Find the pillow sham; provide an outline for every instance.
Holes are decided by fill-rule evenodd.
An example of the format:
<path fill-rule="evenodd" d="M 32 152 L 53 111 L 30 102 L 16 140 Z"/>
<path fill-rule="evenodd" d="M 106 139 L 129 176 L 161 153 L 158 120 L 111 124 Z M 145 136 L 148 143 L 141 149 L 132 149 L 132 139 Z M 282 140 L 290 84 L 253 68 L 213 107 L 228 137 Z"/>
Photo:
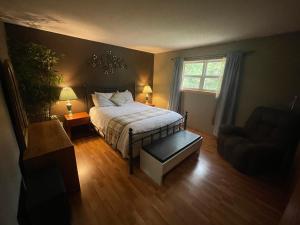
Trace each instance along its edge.
<path fill-rule="evenodd" d="M 112 93 L 103 93 L 95 92 L 95 94 L 92 94 L 92 98 L 93 102 L 96 107 L 104 107 L 115 106 L 115 104 L 107 97 L 112 96 Z"/>
<path fill-rule="evenodd" d="M 127 99 L 125 94 L 124 96 L 124 92 L 118 92 L 118 91 L 110 98 L 110 102 L 111 101 L 115 104 L 119 106 L 121 106 L 127 103 L 128 99 Z"/>

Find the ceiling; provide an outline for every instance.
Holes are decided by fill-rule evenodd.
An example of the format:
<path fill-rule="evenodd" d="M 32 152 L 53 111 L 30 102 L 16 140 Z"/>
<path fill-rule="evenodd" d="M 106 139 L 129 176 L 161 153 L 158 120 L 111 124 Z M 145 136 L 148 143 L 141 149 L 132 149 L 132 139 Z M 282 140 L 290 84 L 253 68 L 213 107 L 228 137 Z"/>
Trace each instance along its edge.
<path fill-rule="evenodd" d="M 3 21 L 76 37 L 125 47 L 153 53 L 157 53 L 181 49 L 258 37 L 266 36 L 300 30 L 299 0 L 147 0 L 59 0 L 0 0 L 0 17 Z"/>

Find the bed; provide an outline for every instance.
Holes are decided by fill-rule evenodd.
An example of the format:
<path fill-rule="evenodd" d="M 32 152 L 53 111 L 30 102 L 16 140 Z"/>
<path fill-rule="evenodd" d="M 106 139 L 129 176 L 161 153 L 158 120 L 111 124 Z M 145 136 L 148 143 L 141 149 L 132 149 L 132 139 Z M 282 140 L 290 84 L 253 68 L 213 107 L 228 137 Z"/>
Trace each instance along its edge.
<path fill-rule="evenodd" d="M 181 115 L 175 112 L 146 105 L 138 102 L 132 102 L 134 103 L 129 103 L 122 106 L 98 107 L 93 106 L 90 110 L 90 115 L 91 121 L 94 126 L 100 135 L 104 137 L 108 143 L 112 145 L 114 148 L 119 150 L 124 158 L 128 158 L 129 140 L 129 128 L 132 128 L 133 133 L 145 133 L 159 128 L 164 127 L 177 121 L 183 117 Z M 128 121 L 120 128 L 112 128 L 113 132 L 115 131 L 119 133 L 116 141 L 112 140 L 112 138 L 106 138 L 109 136 L 110 124 L 112 120 L 116 120 L 123 119 Z M 133 154 L 134 157 L 138 155 L 138 151 L 134 151 Z M 128 120 L 128 118 L 133 116 L 134 118 Z M 121 131 L 117 131 L 117 129 L 121 129 Z"/>
<path fill-rule="evenodd" d="M 94 88 L 87 92 L 88 98 L 88 105 L 91 122 L 98 133 L 104 138 L 107 143 L 120 152 L 123 158 L 129 159 L 129 165 L 130 173 L 132 173 L 132 159 L 138 156 L 141 148 L 144 144 L 152 143 L 153 141 L 169 135 L 181 129 L 185 125 L 183 116 L 173 111 L 150 106 L 139 102 L 134 101 L 118 106 L 107 106 L 105 107 L 95 106 L 90 99 L 91 93 L 95 93 L 95 90 L 105 92 L 112 92 L 112 90 L 116 91 L 116 89 L 96 89 Z M 125 89 L 117 89 L 123 91 Z M 134 92 L 132 92 L 132 93 L 134 97 Z"/>

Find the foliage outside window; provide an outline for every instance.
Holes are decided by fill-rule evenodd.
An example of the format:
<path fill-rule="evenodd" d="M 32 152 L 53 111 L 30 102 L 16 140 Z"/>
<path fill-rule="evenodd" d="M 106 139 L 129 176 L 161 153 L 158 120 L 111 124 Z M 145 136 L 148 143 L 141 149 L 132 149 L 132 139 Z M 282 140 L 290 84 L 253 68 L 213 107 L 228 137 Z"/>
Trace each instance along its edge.
<path fill-rule="evenodd" d="M 16 41 L 10 41 L 9 44 L 10 55 L 18 81 L 21 94 L 28 117 L 30 121 L 35 121 L 47 119 L 49 118 L 51 104 L 57 101 L 59 96 L 59 90 L 58 86 L 62 81 L 62 76 L 56 69 L 57 66 L 62 56 L 59 55 L 54 51 L 45 46 L 33 43 L 28 43 L 24 44 Z"/>
<path fill-rule="evenodd" d="M 183 66 L 183 70 L 182 89 L 185 90 L 200 90 L 212 92 L 216 93 L 221 86 L 225 66 L 226 58 L 221 58 L 217 59 L 200 60 L 190 61 L 185 61 Z"/>

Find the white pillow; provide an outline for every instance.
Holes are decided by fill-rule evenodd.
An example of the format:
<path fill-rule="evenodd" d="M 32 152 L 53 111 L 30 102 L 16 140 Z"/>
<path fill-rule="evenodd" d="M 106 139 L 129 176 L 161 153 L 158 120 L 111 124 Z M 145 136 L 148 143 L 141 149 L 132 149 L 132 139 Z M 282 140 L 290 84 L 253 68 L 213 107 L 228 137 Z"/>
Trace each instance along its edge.
<path fill-rule="evenodd" d="M 130 91 L 126 90 L 125 92 L 121 92 L 127 100 L 126 104 L 127 103 L 133 103 L 134 102 L 132 94 Z"/>
<path fill-rule="evenodd" d="M 99 103 L 97 99 L 95 94 L 91 94 L 93 103 L 94 103 L 94 106 L 99 107 Z"/>
<path fill-rule="evenodd" d="M 95 94 L 92 94 L 92 98 L 93 102 L 96 107 L 102 107 L 115 106 L 115 104 L 108 98 L 106 98 L 110 96 L 113 94 L 112 93 L 103 93 L 95 92 Z M 112 94 L 111 95 L 110 95 L 108 94 Z"/>
<path fill-rule="evenodd" d="M 117 91 L 110 99 L 112 102 L 119 106 L 121 106 L 127 103 L 128 100 L 126 95 L 124 95 L 124 92 L 119 92 Z"/>
<path fill-rule="evenodd" d="M 114 93 L 114 92 L 109 93 L 95 92 L 96 95 L 100 95 L 107 98 L 108 99 L 110 99 Z"/>

